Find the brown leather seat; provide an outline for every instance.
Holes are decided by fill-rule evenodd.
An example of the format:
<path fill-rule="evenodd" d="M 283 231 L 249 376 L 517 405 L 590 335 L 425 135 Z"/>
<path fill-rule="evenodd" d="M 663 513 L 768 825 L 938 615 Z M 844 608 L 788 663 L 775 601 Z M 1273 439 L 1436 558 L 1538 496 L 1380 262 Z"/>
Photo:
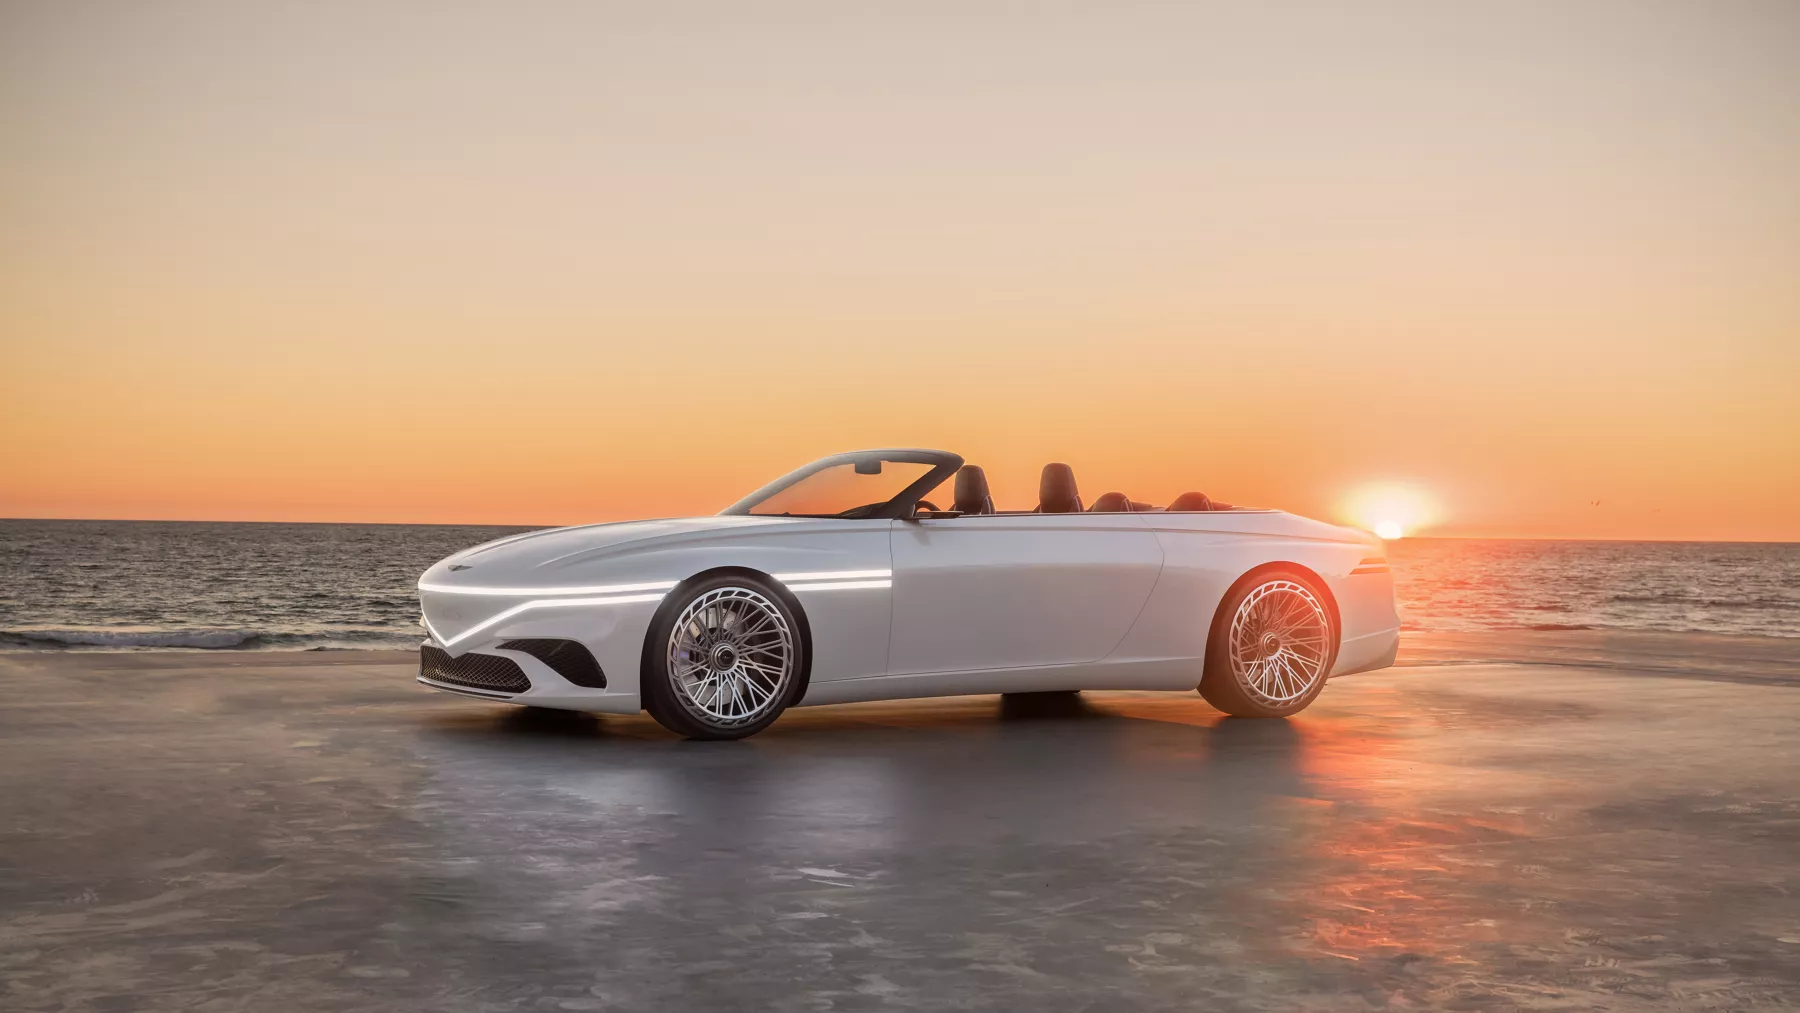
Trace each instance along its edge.
<path fill-rule="evenodd" d="M 1206 494 L 1194 490 L 1180 495 L 1167 507 L 1167 512 L 1194 512 L 1232 510 L 1232 505 L 1211 500 Z"/>
<path fill-rule="evenodd" d="M 1044 466 L 1040 478 L 1039 503 L 1035 512 L 1046 513 L 1081 513 L 1083 508 L 1071 466 L 1063 463 L 1052 463 Z"/>
<path fill-rule="evenodd" d="M 1134 505 L 1124 493 L 1114 491 L 1106 493 L 1097 498 L 1093 504 L 1088 507 L 1088 512 L 1130 512 L 1134 509 Z"/>
<path fill-rule="evenodd" d="M 967 515 L 995 514 L 994 505 L 983 469 L 977 466 L 965 465 L 956 474 L 954 481 L 954 501 L 952 509 Z"/>

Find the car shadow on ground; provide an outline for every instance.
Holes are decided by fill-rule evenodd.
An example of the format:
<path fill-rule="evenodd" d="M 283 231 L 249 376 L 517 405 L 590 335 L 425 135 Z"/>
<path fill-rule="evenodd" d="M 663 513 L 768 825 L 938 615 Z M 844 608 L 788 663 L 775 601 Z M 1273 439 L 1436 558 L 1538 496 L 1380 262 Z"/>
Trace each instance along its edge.
<path fill-rule="evenodd" d="M 1098 709 L 1080 694 L 1073 692 L 1046 692 L 1002 695 L 996 717 L 1003 722 L 1062 721 L 1103 719 L 1115 716 Z"/>
<path fill-rule="evenodd" d="M 645 715 L 602 714 L 523 707 L 458 707 L 423 715 L 419 729 L 426 738 L 482 748 L 530 748 L 559 743 L 615 747 L 634 742 L 662 742 L 690 749 L 829 748 L 839 739 L 906 750 L 921 742 L 976 733 L 991 744 L 1062 744 L 1072 748 L 1127 747 L 1192 754 L 1258 756 L 1288 765 L 1303 748 L 1307 738 L 1290 719 L 1235 719 L 1216 712 L 1196 698 L 1173 694 L 1044 693 L 954 697 L 794 708 L 761 733 L 742 740 L 715 742 L 684 741 Z"/>
<path fill-rule="evenodd" d="M 1076 692 L 1043 692 L 830 705 L 792 709 L 751 740 L 794 735 L 886 727 L 948 727 L 978 725 L 1036 725 L 1139 720 L 1140 716 L 1117 713 Z M 677 740 L 646 714 L 624 715 L 515 706 L 474 706 L 436 711 L 423 717 L 425 731 L 458 736 L 498 739 L 584 739 L 609 737 Z"/>
<path fill-rule="evenodd" d="M 1295 721 L 1228 719 L 1195 700 L 1098 693 L 1008 700 L 995 696 L 932 699 L 795 709 L 760 734 L 739 741 L 693 742 L 678 739 L 644 716 L 562 714 L 461 708 L 422 719 L 410 747 L 441 788 L 475 811 L 498 805 L 484 798 L 549 791 L 545 811 L 565 811 L 565 795 L 583 800 L 575 811 L 635 814 L 660 811 L 717 831 L 724 848 L 740 834 L 779 824 L 833 834 L 986 846 L 1004 838 L 1039 841 L 1092 839 L 1128 828 L 1157 833 L 1177 827 L 1204 827 L 1203 836 L 1247 831 L 1317 791 L 1309 773 L 1321 735 Z"/>

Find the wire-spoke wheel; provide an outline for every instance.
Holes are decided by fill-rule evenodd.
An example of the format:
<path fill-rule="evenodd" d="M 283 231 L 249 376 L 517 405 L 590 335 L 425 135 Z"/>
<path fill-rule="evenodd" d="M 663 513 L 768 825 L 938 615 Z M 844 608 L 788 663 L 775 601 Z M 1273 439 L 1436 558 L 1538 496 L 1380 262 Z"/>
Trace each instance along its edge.
<path fill-rule="evenodd" d="M 652 630 L 654 654 L 644 693 L 645 708 L 666 728 L 692 738 L 739 738 L 766 727 L 790 704 L 803 672 L 804 642 L 791 610 L 776 592 L 749 578 L 731 577 L 701 582 L 671 606 Z"/>
<path fill-rule="evenodd" d="M 1297 573 L 1276 570 L 1239 583 L 1227 597 L 1214 621 L 1200 693 L 1211 703 L 1232 716 L 1279 717 L 1297 712 L 1309 704 L 1323 687 L 1338 648 L 1335 620 L 1323 594 L 1309 578 Z"/>

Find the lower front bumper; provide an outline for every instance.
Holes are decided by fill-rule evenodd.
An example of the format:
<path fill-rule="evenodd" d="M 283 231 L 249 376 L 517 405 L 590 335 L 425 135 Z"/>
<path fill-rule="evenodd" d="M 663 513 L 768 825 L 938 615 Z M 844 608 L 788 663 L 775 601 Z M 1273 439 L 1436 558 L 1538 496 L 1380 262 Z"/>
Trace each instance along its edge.
<path fill-rule="evenodd" d="M 533 684 L 517 661 L 505 655 L 470 652 L 454 657 L 444 649 L 431 643 L 420 647 L 420 676 L 433 683 L 475 691 L 484 694 L 510 696 L 530 691 Z"/>
<path fill-rule="evenodd" d="M 573 684 L 539 658 L 523 651 L 490 648 L 464 652 L 451 660 L 439 645 L 429 642 L 421 645 L 421 663 L 416 682 L 429 688 L 470 698 L 528 706 L 594 712 L 634 714 L 642 710 L 636 691 L 613 688 L 594 688 Z"/>
<path fill-rule="evenodd" d="M 484 691 L 435 681 L 423 675 L 416 677 L 417 682 L 430 688 L 458 695 L 499 702 L 512 702 L 518 694 Z"/>

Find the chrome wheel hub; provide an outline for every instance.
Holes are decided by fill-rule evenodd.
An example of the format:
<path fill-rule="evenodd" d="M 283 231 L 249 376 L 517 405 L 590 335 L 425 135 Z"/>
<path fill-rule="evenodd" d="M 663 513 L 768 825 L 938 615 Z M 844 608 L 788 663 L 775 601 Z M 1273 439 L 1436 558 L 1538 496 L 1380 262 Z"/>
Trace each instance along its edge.
<path fill-rule="evenodd" d="M 1258 586 L 1244 599 L 1231 620 L 1228 645 L 1231 669 L 1240 686 L 1252 699 L 1269 706 L 1282 706 L 1305 696 L 1322 680 L 1329 651 L 1330 621 L 1327 611 L 1315 595 L 1303 585 L 1289 580 L 1274 580 Z"/>
<path fill-rule="evenodd" d="M 686 710 L 706 724 L 720 728 L 737 727 L 763 718 L 778 704 L 794 678 L 795 636 L 780 608 L 760 591 L 741 587 L 724 587 L 705 592 L 684 608 L 674 624 L 668 646 L 667 671 L 676 696 Z"/>

